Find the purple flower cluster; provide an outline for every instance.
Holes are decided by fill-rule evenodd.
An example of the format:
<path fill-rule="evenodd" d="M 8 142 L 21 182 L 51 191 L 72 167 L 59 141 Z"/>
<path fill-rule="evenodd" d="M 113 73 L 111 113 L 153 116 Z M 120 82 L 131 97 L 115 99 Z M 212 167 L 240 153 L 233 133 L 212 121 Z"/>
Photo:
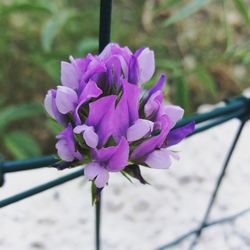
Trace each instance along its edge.
<path fill-rule="evenodd" d="M 169 167 L 173 158 L 178 159 L 177 153 L 171 151 L 170 146 L 177 144 L 194 130 L 194 122 L 177 129 L 173 129 L 177 121 L 182 118 L 184 110 L 176 105 L 163 105 L 163 95 L 162 91 L 165 81 L 165 75 L 161 76 L 157 83 L 147 91 L 143 90 L 142 85 L 150 80 L 155 70 L 154 52 L 148 48 L 140 48 L 133 54 L 128 47 L 121 47 L 117 44 L 111 43 L 98 55 L 89 54 L 84 58 L 76 58 L 70 57 L 70 62 L 61 62 L 61 85 L 54 89 L 49 90 L 44 101 L 45 108 L 48 114 L 65 128 L 57 136 L 56 150 L 60 159 L 66 162 L 77 162 L 81 164 L 86 164 L 84 169 L 85 175 L 88 179 L 94 181 L 96 187 L 101 188 L 108 182 L 110 172 L 121 172 L 126 173 L 127 166 L 130 164 L 146 166 L 153 168 L 165 169 Z"/>

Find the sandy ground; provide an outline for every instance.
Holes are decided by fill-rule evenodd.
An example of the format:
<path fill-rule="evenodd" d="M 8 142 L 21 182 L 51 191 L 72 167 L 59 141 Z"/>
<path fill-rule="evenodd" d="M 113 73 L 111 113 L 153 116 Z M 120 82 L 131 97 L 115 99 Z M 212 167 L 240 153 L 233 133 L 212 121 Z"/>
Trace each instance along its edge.
<path fill-rule="evenodd" d="M 113 174 L 109 185 L 105 190 L 103 196 L 103 209 L 102 236 L 103 250 L 153 250 L 172 239 L 192 228 L 197 226 L 203 215 L 209 196 L 236 130 L 239 125 L 238 120 L 230 122 L 188 139 L 178 146 L 181 158 L 180 162 L 175 162 L 169 170 L 150 170 L 144 171 L 145 178 L 152 184 L 144 186 L 136 182 L 132 184 L 118 174 Z M 0 211 L 0 250 L 56 250 L 90 250 L 94 249 L 94 210 L 91 204 L 90 185 L 81 178 L 5 208 Z M 250 123 L 248 123 L 243 132 L 230 164 L 228 173 L 223 183 L 218 199 L 211 215 L 212 219 L 229 215 L 250 207 Z M 198 250 L 239 250 L 250 249 L 250 213 L 234 222 L 214 227 L 205 231 L 200 242 L 196 248 Z M 0 191 L 1 198 L 64 174 L 69 171 L 59 172 L 53 169 L 43 169 L 39 170 L 7 175 L 6 184 Z M 186 249 L 190 241 L 186 240 L 183 244 L 172 249 Z"/>

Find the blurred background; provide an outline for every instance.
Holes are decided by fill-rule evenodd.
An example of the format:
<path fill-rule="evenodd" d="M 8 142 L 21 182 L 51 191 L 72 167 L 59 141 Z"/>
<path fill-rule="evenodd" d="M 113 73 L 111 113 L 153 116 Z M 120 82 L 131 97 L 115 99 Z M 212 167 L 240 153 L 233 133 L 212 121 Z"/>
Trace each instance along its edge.
<path fill-rule="evenodd" d="M 113 4 L 112 29 L 112 41 L 117 42 L 122 46 L 127 45 L 134 51 L 139 47 L 148 46 L 155 51 L 157 67 L 154 80 L 163 72 L 167 73 L 168 83 L 165 89 L 166 100 L 180 105 L 185 108 L 187 114 L 195 111 L 200 104 L 207 103 L 213 104 L 219 101 L 239 94 L 250 85 L 250 39 L 250 0 L 136 0 L 115 0 Z M 48 120 L 42 106 L 44 96 L 47 90 L 59 84 L 60 74 L 60 61 L 67 60 L 69 55 L 80 57 L 89 52 L 96 53 L 98 48 L 99 0 L 94 0 L 0 0 L 0 84 L 1 88 L 0 101 L 0 154 L 3 159 L 21 159 L 32 156 L 54 153 L 54 134 L 58 132 L 58 127 L 53 122 Z"/>
<path fill-rule="evenodd" d="M 222 100 L 241 94 L 246 89 L 250 94 L 250 0 L 113 0 L 112 41 L 135 50 L 146 45 L 155 51 L 156 61 L 156 71 L 154 79 L 145 86 L 150 87 L 161 73 L 167 73 L 168 80 L 164 90 L 166 101 L 181 105 L 188 115 L 197 110 L 206 111 L 212 107 L 203 104 L 215 104 Z M 43 107 L 43 100 L 47 90 L 59 84 L 60 74 L 60 61 L 68 59 L 69 55 L 76 57 L 85 56 L 87 52 L 98 53 L 99 0 L 0 0 L 0 158 L 10 160 L 55 153 L 55 135 L 60 128 L 47 117 Z M 103 249 L 112 250 L 153 250 L 192 228 L 196 228 L 204 214 L 213 186 L 239 123 L 236 119 L 185 140 L 178 150 L 181 157 L 180 161 L 174 163 L 169 171 L 143 169 L 143 176 L 152 185 L 142 185 L 136 182 L 132 184 L 118 174 L 112 175 L 109 184 L 104 191 L 102 222 L 102 239 Z M 45 250 L 94 249 L 94 210 L 91 204 L 90 186 L 83 177 L 4 209 L 0 212 L 0 250 Z M 230 163 L 230 167 L 211 215 L 212 220 L 230 215 L 249 207 L 250 174 L 249 167 L 250 158 L 249 151 L 250 146 L 249 133 L 250 126 L 248 122 Z M 250 250 L 250 213 L 239 219 L 205 231 L 195 250 Z M 48 168 L 6 175 L 6 185 L 0 189 L 1 199 L 64 174 L 72 170 L 59 171 Z M 188 249 L 191 238 L 172 249 L 181 250 Z"/>

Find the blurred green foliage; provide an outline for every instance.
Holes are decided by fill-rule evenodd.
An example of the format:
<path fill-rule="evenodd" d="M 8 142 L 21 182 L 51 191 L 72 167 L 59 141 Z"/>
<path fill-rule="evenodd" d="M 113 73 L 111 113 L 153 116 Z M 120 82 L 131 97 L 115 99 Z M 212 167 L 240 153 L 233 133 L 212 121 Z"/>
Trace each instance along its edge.
<path fill-rule="evenodd" d="M 133 49 L 144 46 L 148 46 L 155 50 L 157 67 L 155 78 L 147 84 L 148 88 L 155 81 L 161 72 L 167 72 L 168 82 L 165 93 L 167 100 L 178 104 L 184 107 L 188 113 L 194 111 L 199 104 L 206 103 L 213 103 L 224 98 L 238 94 L 245 88 L 249 86 L 250 44 L 250 0 L 245 0 L 114 0 L 113 5 L 112 28 L 112 40 L 123 45 L 127 45 Z M 2 142 L 0 151 L 5 158 L 21 158 L 54 152 L 54 140 L 52 135 L 60 129 L 56 124 L 47 119 L 41 105 L 47 89 L 54 87 L 59 83 L 60 75 L 60 61 L 67 60 L 69 55 L 77 57 L 83 56 L 88 52 L 97 52 L 98 46 L 99 0 L 53 0 L 0 0 L 0 85 L 1 89 L 0 104 L 0 137 Z"/>

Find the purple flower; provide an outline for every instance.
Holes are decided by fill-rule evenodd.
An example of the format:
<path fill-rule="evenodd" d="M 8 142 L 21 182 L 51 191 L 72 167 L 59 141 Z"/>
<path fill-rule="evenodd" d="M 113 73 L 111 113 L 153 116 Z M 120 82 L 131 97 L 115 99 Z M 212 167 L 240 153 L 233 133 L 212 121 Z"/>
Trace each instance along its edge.
<path fill-rule="evenodd" d="M 84 58 L 76 58 L 70 57 L 70 62 L 61 62 L 61 85 L 54 89 L 49 90 L 43 102 L 47 113 L 65 128 L 57 136 L 56 148 L 59 157 L 69 165 L 76 162 L 80 164 L 87 163 L 85 167 L 85 176 L 95 183 L 96 187 L 103 188 L 108 182 L 110 173 L 123 171 L 126 175 L 140 171 L 139 165 L 163 169 L 169 167 L 173 159 L 178 159 L 178 155 L 171 150 L 171 146 L 177 144 L 194 130 L 194 123 L 190 123 L 180 128 L 174 129 L 177 121 L 181 119 L 184 113 L 183 109 L 174 105 L 165 105 L 163 98 L 163 89 L 166 79 L 165 75 L 161 75 L 158 81 L 147 92 L 143 88 L 143 84 L 151 79 L 155 70 L 154 52 L 148 48 L 140 48 L 133 54 L 128 47 L 121 47 L 115 43 L 111 43 L 98 55 L 87 54 Z M 139 169 L 133 171 L 132 166 Z M 128 167 L 129 163 L 133 164 Z"/>

